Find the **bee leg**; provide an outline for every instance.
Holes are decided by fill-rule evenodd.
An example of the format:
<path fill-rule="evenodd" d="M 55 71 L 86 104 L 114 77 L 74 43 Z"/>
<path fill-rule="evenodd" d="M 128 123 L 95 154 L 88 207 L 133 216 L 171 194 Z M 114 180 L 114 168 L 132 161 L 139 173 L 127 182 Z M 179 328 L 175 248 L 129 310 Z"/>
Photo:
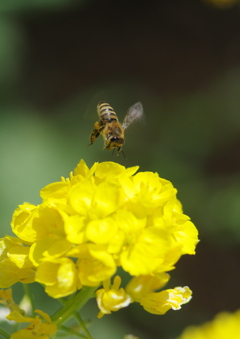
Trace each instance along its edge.
<path fill-rule="evenodd" d="M 117 149 L 117 155 L 118 157 L 120 150 L 121 152 L 121 147 L 116 147 Z"/>
<path fill-rule="evenodd" d="M 98 138 L 100 134 L 99 130 L 95 129 L 93 129 L 91 133 L 90 140 L 90 144 L 88 146 L 92 145 L 97 138 Z"/>
<path fill-rule="evenodd" d="M 110 142 L 109 138 L 110 140 L 111 134 L 107 134 L 106 136 L 105 134 L 104 140 L 104 144 L 102 149 L 106 149 L 111 150 L 112 148 L 109 149 Z"/>
<path fill-rule="evenodd" d="M 103 149 L 107 148 L 107 142 L 105 141 L 103 146 L 102 149 L 105 150 Z"/>
<path fill-rule="evenodd" d="M 98 138 L 102 131 L 104 127 L 105 126 L 100 126 L 102 127 L 98 128 L 99 127 L 99 123 L 97 121 L 94 125 L 95 128 L 92 130 L 90 138 L 90 144 L 88 146 L 92 145 L 97 138 Z"/>

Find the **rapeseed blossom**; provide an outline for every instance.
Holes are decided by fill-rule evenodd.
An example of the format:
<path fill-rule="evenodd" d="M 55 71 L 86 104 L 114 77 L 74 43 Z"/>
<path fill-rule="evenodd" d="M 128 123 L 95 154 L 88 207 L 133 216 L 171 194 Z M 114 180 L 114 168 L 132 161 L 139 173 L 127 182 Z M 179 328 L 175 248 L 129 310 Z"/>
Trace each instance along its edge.
<path fill-rule="evenodd" d="M 18 323 L 31 323 L 27 327 L 16 332 L 11 335 L 11 339 L 31 339 L 37 338 L 46 339 L 57 332 L 57 325 L 53 324 L 49 315 L 44 312 L 40 310 L 35 310 L 35 314 L 36 313 L 40 314 L 33 317 L 29 317 L 24 315 L 24 311 L 14 302 L 11 289 L 4 290 L 0 290 L 0 303 L 4 305 L 9 308 L 10 312 L 6 317 L 8 320 L 17 322 Z"/>
<path fill-rule="evenodd" d="M 192 326 L 185 329 L 183 333 L 178 339 L 224 339 L 228 338 L 235 339 L 239 339 L 240 335 L 240 309 L 234 313 L 224 312 L 220 313 L 210 322 L 208 322 L 200 326 Z"/>
<path fill-rule="evenodd" d="M 186 303 L 190 301 L 192 296 L 191 290 L 187 287 L 175 287 L 174 289 L 170 289 L 164 290 L 160 292 L 156 292 L 156 290 L 160 289 L 167 283 L 170 278 L 169 274 L 165 273 L 161 273 L 158 277 L 153 275 L 147 276 L 141 276 L 132 278 L 128 284 L 126 290 L 133 299 L 138 302 L 142 305 L 144 309 L 150 313 L 157 314 L 164 314 L 170 309 L 177 310 L 181 308 L 181 305 Z"/>
<path fill-rule="evenodd" d="M 53 335 L 57 332 L 57 327 L 56 325 L 52 323 L 51 319 L 48 314 L 40 310 L 36 310 L 35 312 L 39 314 L 42 318 L 41 319 L 38 315 L 33 318 L 31 317 L 26 317 L 21 314 L 21 313 L 14 311 L 16 312 L 11 312 L 7 317 L 7 319 L 17 321 L 15 322 L 24 323 L 31 323 L 27 327 L 16 332 L 11 335 L 11 339 L 38 339 L 36 338 L 46 339 Z"/>
<path fill-rule="evenodd" d="M 106 280 L 103 284 L 103 288 L 96 291 L 96 294 L 98 306 L 100 310 L 98 317 L 100 318 L 105 314 L 109 314 L 113 311 L 117 311 L 121 308 L 128 306 L 131 302 L 133 302 L 132 298 L 127 294 L 123 288 L 120 288 L 121 280 L 122 279 L 118 276 L 114 277 L 114 282 L 112 286 L 110 284 L 110 280 Z"/>
<path fill-rule="evenodd" d="M 82 159 L 68 179 L 61 177 L 61 181 L 49 184 L 39 192 L 43 202 L 38 205 L 27 203 L 20 205 L 13 214 L 11 226 L 17 238 L 8 236 L 0 240 L 0 287 L 8 288 L 17 282 L 27 283 L 38 282 L 44 286 L 47 294 L 53 298 L 62 298 L 80 291 L 82 296 L 89 291 L 96 292 L 97 303 L 100 310 L 99 317 L 127 306 L 132 302 L 137 302 L 150 313 L 163 314 L 171 308 L 176 310 L 191 299 L 191 290 L 187 287 L 178 287 L 157 292 L 168 282 L 170 276 L 166 272 L 173 270 L 180 257 L 185 254 L 195 254 L 195 249 L 198 242 L 198 231 L 188 216 L 183 213 L 181 204 L 176 196 L 177 192 L 170 181 L 162 178 L 156 173 L 148 172 L 137 172 L 138 166 L 127 168 L 113 162 L 95 163 L 90 169 Z M 121 286 L 121 278 L 115 275 L 119 266 L 132 277 L 125 289 Z"/>

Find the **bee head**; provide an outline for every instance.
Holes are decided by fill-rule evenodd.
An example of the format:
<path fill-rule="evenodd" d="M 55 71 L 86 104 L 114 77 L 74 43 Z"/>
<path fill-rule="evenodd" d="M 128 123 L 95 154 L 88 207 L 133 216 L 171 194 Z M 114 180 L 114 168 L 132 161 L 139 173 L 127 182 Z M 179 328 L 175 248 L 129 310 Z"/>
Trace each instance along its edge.
<path fill-rule="evenodd" d="M 122 146 L 124 143 L 124 139 L 119 137 L 113 136 L 115 137 L 112 137 L 108 139 L 106 148 L 109 150 L 111 150 L 115 148 L 115 147 L 119 147 L 118 148 Z"/>

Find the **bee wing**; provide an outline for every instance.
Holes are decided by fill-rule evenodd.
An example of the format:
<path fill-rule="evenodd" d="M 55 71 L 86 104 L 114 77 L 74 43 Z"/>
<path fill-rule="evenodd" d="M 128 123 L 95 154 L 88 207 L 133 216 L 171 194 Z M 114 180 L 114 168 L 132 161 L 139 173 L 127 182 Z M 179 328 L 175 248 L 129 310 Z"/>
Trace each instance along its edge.
<path fill-rule="evenodd" d="M 141 102 L 137 102 L 132 106 L 130 107 L 122 124 L 123 129 L 125 129 L 133 122 L 137 120 L 139 120 L 143 119 L 144 115 L 143 107 Z"/>

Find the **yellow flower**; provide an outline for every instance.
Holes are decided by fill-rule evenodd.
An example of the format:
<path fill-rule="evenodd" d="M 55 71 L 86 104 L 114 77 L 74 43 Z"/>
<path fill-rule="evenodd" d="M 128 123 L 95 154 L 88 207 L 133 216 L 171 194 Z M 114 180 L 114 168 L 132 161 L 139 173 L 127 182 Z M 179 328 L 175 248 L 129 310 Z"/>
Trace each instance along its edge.
<path fill-rule="evenodd" d="M 14 301 L 12 297 L 12 289 L 7 289 L 3 290 L 0 290 L 0 303 L 9 308 L 12 312 L 15 311 L 19 312 L 21 314 L 25 313 L 24 312 L 24 311 L 20 309 L 20 308 Z"/>
<path fill-rule="evenodd" d="M 220 313 L 210 322 L 208 322 L 200 326 L 192 326 L 185 329 L 183 333 L 178 339 L 224 339 L 228 338 L 235 339 L 239 339 L 240 335 L 240 309 L 234 313 L 228 313 L 226 312 Z"/>
<path fill-rule="evenodd" d="M 169 274 L 165 273 L 161 273 L 158 277 L 149 275 L 147 276 L 140 276 L 132 278 L 128 284 L 127 283 L 126 290 L 127 292 L 134 300 L 139 302 L 143 296 L 145 296 L 161 288 L 166 285 L 170 278 Z"/>
<path fill-rule="evenodd" d="M 97 296 L 97 303 L 100 310 L 99 315 L 98 313 L 98 318 L 100 318 L 105 314 L 109 314 L 114 311 L 116 311 L 122 308 L 126 307 L 133 301 L 131 297 L 127 294 L 123 288 L 120 288 L 121 280 L 122 279 L 118 276 L 117 275 L 114 279 L 113 285 L 110 285 L 110 279 L 106 280 L 103 285 L 102 289 L 97 290 L 96 294 Z"/>
<path fill-rule="evenodd" d="M 52 323 L 50 318 L 47 314 L 40 310 L 36 310 L 35 312 L 40 314 L 42 318 L 42 320 L 38 315 L 34 318 L 28 317 L 23 316 L 22 314 L 16 311 L 10 313 L 7 317 L 9 320 L 13 320 L 20 323 L 31 323 L 24 329 L 22 329 L 12 334 L 10 339 L 33 339 L 37 338 L 46 339 L 48 338 L 57 332 L 57 327 L 56 325 Z"/>
<path fill-rule="evenodd" d="M 0 303 L 4 304 L 6 306 L 11 304 L 12 302 L 13 304 L 12 294 L 12 290 L 10 289 L 6 289 L 4 290 L 0 290 Z"/>
<path fill-rule="evenodd" d="M 164 314 L 170 309 L 177 310 L 181 309 L 181 305 L 182 305 L 189 302 L 190 301 L 192 297 L 192 293 L 190 289 L 186 286 L 184 287 L 176 287 L 173 289 L 169 289 L 159 292 L 155 293 L 151 293 L 142 298 L 141 297 L 140 303 L 147 312 L 154 314 Z"/>
<path fill-rule="evenodd" d="M 47 293 L 54 298 L 67 296 L 82 288 L 82 286 L 97 287 L 114 276 L 119 266 L 125 271 L 137 279 L 143 276 L 142 285 L 147 284 L 141 288 L 142 296 L 133 293 L 133 299 L 141 303 L 145 309 L 160 313 L 169 307 L 176 308 L 190 298 L 183 296 L 185 291 L 173 290 L 167 290 L 167 304 L 161 307 L 149 305 L 151 296 L 151 302 L 163 295 L 155 292 L 156 283 L 159 289 L 167 282 L 168 276 L 165 272 L 172 270 L 181 256 L 185 254 L 195 254 L 195 248 L 198 242 L 198 231 L 187 215 L 183 214 L 182 207 L 176 196 L 177 191 L 173 186 L 171 182 L 160 177 L 157 173 L 147 172 L 140 172 L 135 174 L 139 167 L 126 168 L 114 162 L 96 163 L 89 169 L 82 159 L 68 178 L 61 178 L 60 182 L 52 183 L 41 190 L 42 203 L 37 206 L 27 203 L 22 205 L 14 212 L 11 225 L 13 231 L 25 245 L 23 250 L 8 251 L 7 259 L 21 270 L 27 269 L 30 261 L 30 266 L 37 270 L 35 280 L 43 284 Z M 105 300 L 109 294 L 113 294 L 114 288 L 107 291 L 101 300 Z M 116 289 L 121 296 L 125 301 L 126 296 L 124 291 Z M 148 288 L 150 279 L 154 280 L 152 289 Z M 16 280 L 8 279 L 7 287 Z"/>
<path fill-rule="evenodd" d="M 53 324 L 49 315 L 40 310 L 34 311 L 41 315 L 42 319 L 38 316 L 34 318 L 25 316 L 25 312 L 15 303 L 12 297 L 12 289 L 7 289 L 5 290 L 0 290 L 0 303 L 9 308 L 11 312 L 5 317 L 9 320 L 12 320 L 21 323 L 28 323 L 32 324 L 23 329 L 18 331 L 11 335 L 11 339 L 46 338 L 50 338 L 50 336 L 57 332 L 57 325 Z"/>
<path fill-rule="evenodd" d="M 154 291 L 163 287 L 168 281 L 170 277 L 167 273 L 161 273 L 158 277 L 154 276 L 144 276 L 134 277 L 128 284 L 126 288 L 127 293 L 136 301 L 140 303 L 143 307 L 146 310 L 150 313 L 157 314 L 164 314 L 170 309 L 177 310 L 181 308 L 181 305 L 186 303 L 190 301 L 192 292 L 188 287 L 177 287 L 173 289 L 170 289 L 159 292 Z"/>
<path fill-rule="evenodd" d="M 63 212 L 53 206 L 50 207 L 45 204 L 33 207 L 31 204 L 31 208 L 27 208 L 27 204 L 24 204 L 17 209 L 14 213 L 12 221 L 12 229 L 19 238 L 32 243 L 30 254 L 30 259 L 36 267 L 42 259 L 48 257 L 56 258 L 61 256 L 70 249 L 71 245 L 66 238 L 66 234 L 64 228 Z M 30 209 L 32 214 L 28 214 Z M 26 213 L 26 209 L 28 209 L 28 213 Z"/>
<path fill-rule="evenodd" d="M 35 274 L 35 267 L 31 262 L 29 258 L 29 247 L 24 245 L 20 240 L 9 236 L 4 238 L 0 239 L 0 288 L 6 288 L 10 287 L 17 282 L 28 283 L 34 282 Z"/>
<path fill-rule="evenodd" d="M 36 281 L 46 285 L 46 291 L 51 297 L 56 298 L 60 298 L 74 293 L 77 289 L 81 287 L 80 283 L 78 283 L 77 276 L 77 270 L 75 265 L 73 261 L 67 258 L 61 258 L 50 261 L 42 261 L 39 266 L 36 275 Z"/>
<path fill-rule="evenodd" d="M 102 262 L 102 261 L 94 259 L 95 258 L 88 258 L 86 259 L 79 259 L 77 263 L 78 267 L 78 273 L 79 279 L 82 285 L 89 286 L 97 286 L 102 283 L 101 282 L 114 275 L 116 271 L 116 266 L 112 258 L 111 262 L 112 260 L 112 266 L 111 264 L 107 265 Z M 108 256 L 104 251 L 103 254 L 105 257 Z M 111 256 L 109 256 L 110 258 L 111 260 Z"/>
<path fill-rule="evenodd" d="M 19 205 L 19 206 L 14 212 L 12 218 L 11 224 L 13 232 L 21 239 L 27 242 L 31 243 L 36 240 L 36 234 L 35 230 L 32 226 L 32 222 L 35 217 L 37 210 L 36 206 L 29 203 L 24 203 L 23 205 Z"/>

